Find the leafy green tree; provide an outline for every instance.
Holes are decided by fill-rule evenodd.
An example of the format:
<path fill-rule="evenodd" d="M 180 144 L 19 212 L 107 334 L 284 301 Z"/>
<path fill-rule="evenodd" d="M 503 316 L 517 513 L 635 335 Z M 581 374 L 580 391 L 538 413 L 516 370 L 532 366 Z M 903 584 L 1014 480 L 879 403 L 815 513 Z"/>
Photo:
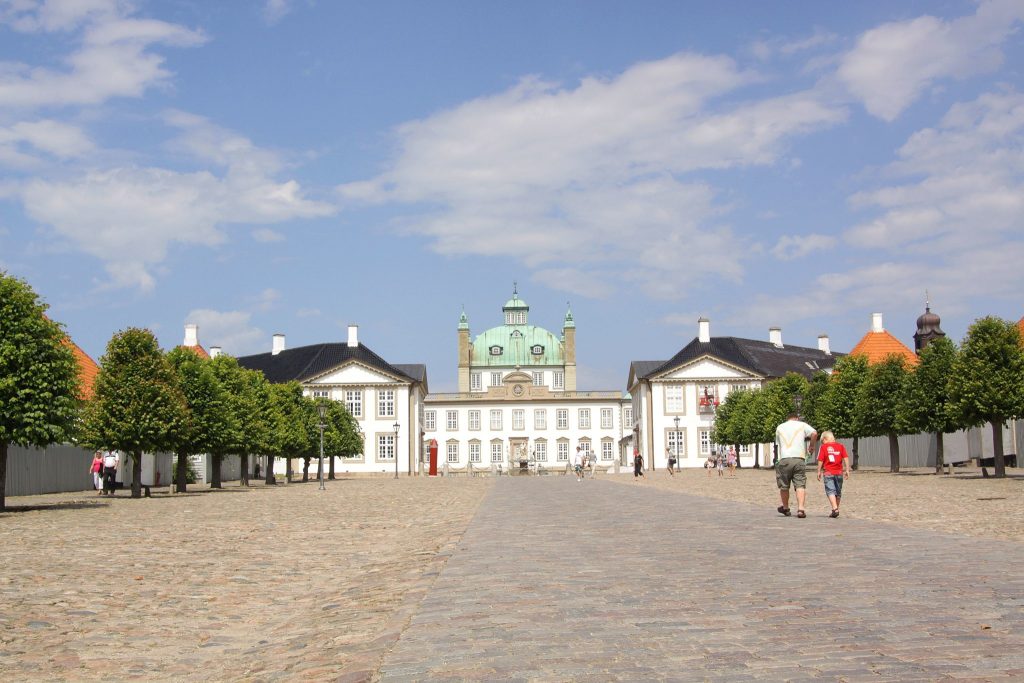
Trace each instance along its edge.
<path fill-rule="evenodd" d="M 144 452 L 154 453 L 172 450 L 178 445 L 189 428 L 189 413 L 187 404 L 170 364 L 159 348 L 156 338 L 149 330 L 130 328 L 114 335 L 107 346 L 95 384 L 95 398 L 88 404 L 83 429 L 86 443 L 93 447 L 122 451 L 132 460 L 132 498 L 141 497 L 141 459 Z"/>
<path fill-rule="evenodd" d="M 190 418 L 180 435 L 180 439 L 175 449 L 177 457 L 176 487 L 179 492 L 185 492 L 187 487 L 189 456 L 197 454 L 221 452 L 230 447 L 239 430 L 230 407 L 230 398 L 211 367 L 211 361 L 200 357 L 189 348 L 177 347 L 168 353 L 167 358 L 176 375 L 178 384 L 189 408 Z"/>
<path fill-rule="evenodd" d="M 769 398 L 763 389 L 756 389 L 749 392 L 750 396 L 743 400 L 744 409 L 742 413 L 742 418 L 738 420 L 743 441 L 747 443 L 753 443 L 755 448 L 754 463 L 754 468 L 758 469 L 761 465 L 760 456 L 760 444 L 769 443 L 774 439 L 774 427 L 769 434 L 765 427 L 768 422 Z M 769 465 L 767 453 L 765 455 L 765 465 Z"/>
<path fill-rule="evenodd" d="M 900 455 L 898 437 L 901 431 L 898 409 L 900 398 L 904 391 L 904 386 L 908 380 L 905 357 L 897 354 L 892 354 L 879 363 L 870 366 L 866 381 L 861 385 L 856 404 L 857 420 L 857 433 L 866 436 L 888 436 L 890 459 L 890 471 L 895 473 L 900 471 Z"/>
<path fill-rule="evenodd" d="M 711 437 L 713 443 L 735 445 L 740 444 L 741 425 L 740 420 L 742 416 L 737 407 L 742 401 L 740 395 L 747 392 L 730 392 L 716 410 L 714 427 Z"/>
<path fill-rule="evenodd" d="M 816 372 L 808 383 L 804 394 L 800 412 L 802 420 L 815 428 L 819 433 L 824 430 L 821 425 L 821 414 L 824 397 L 828 390 L 830 375 L 824 372 Z"/>
<path fill-rule="evenodd" d="M 0 511 L 5 510 L 5 491 L 8 449 L 10 444 L 43 447 L 49 444 L 71 440 L 78 412 L 80 389 L 77 365 L 71 350 L 64 342 L 66 335 L 61 326 L 45 316 L 46 307 L 26 282 L 0 272 Z"/>
<path fill-rule="evenodd" d="M 272 419 L 268 442 L 268 451 L 272 457 L 282 457 L 286 459 L 286 473 L 287 481 L 291 482 L 291 459 L 298 456 L 309 449 L 309 434 L 303 416 L 303 403 L 304 399 L 301 386 L 295 381 L 281 384 L 271 384 L 269 388 L 270 402 L 272 409 Z M 273 484 L 272 465 L 268 465 L 267 484 Z"/>
<path fill-rule="evenodd" d="M 819 423 L 816 427 L 834 432 L 837 438 L 852 438 L 851 468 L 855 470 L 859 468 L 859 439 L 861 435 L 858 431 L 857 398 L 868 374 L 867 358 L 861 355 L 842 357 L 837 361 L 827 389 L 815 409 L 815 416 Z"/>
<path fill-rule="evenodd" d="M 765 442 L 773 442 L 773 463 L 777 458 L 777 444 L 774 443 L 776 430 L 781 423 L 787 420 L 790 413 L 796 410 L 795 396 L 805 394 L 807 387 L 807 382 L 801 375 L 794 373 L 788 373 L 784 377 L 771 382 L 763 389 L 761 399 L 764 403 L 761 407 L 762 430 L 761 435 L 766 438 Z"/>
<path fill-rule="evenodd" d="M 363 447 L 356 421 L 340 401 L 330 401 L 325 421 L 328 426 L 324 435 L 325 456 L 330 457 L 329 478 L 334 480 L 334 458 L 352 456 L 362 452 Z"/>
<path fill-rule="evenodd" d="M 249 464 L 250 456 L 266 452 L 269 442 L 272 421 L 269 390 L 270 386 L 262 372 L 251 370 L 242 370 L 244 389 L 239 401 L 240 412 L 239 419 L 242 433 L 235 452 L 240 459 L 242 486 L 249 486 Z"/>
<path fill-rule="evenodd" d="M 977 320 L 969 329 L 956 360 L 950 388 L 952 410 L 959 421 L 966 426 L 980 426 L 987 422 L 992 424 L 995 477 L 1005 477 L 1005 462 L 1003 450 L 1002 429 L 1007 420 L 1024 415 L 1024 357 L 1019 330 L 1014 323 L 990 316 Z"/>
<path fill-rule="evenodd" d="M 944 435 L 962 428 L 951 405 L 950 385 L 957 353 L 955 346 L 949 339 L 942 337 L 931 342 L 921 351 L 919 364 L 909 375 L 900 399 L 897 413 L 900 431 L 907 433 L 930 432 L 936 436 L 936 473 L 940 472 L 944 463 Z"/>

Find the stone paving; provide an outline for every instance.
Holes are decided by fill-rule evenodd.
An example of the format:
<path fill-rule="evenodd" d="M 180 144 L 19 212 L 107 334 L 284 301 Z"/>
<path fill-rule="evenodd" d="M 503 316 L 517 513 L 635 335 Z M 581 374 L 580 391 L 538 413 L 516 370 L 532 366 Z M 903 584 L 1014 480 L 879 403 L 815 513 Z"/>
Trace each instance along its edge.
<path fill-rule="evenodd" d="M 845 517 L 830 519 L 818 509 L 805 519 L 777 515 L 772 497 L 760 505 L 701 498 L 624 479 L 576 481 L 573 477 L 498 479 L 394 648 L 385 657 L 379 675 L 383 681 L 456 680 L 551 681 L 714 680 L 731 681 L 820 679 L 849 681 L 1024 680 L 1024 543 L 940 533 Z"/>

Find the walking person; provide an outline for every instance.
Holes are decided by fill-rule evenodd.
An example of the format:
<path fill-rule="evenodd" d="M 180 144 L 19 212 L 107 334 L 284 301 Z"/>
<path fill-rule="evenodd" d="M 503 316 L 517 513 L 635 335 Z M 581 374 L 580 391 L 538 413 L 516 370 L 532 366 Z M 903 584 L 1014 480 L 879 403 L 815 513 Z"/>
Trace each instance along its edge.
<path fill-rule="evenodd" d="M 724 476 L 725 457 L 724 453 L 718 452 L 715 456 L 715 463 L 719 478 L 720 477 Z"/>
<path fill-rule="evenodd" d="M 96 451 L 90 466 L 90 472 L 92 476 L 94 488 L 96 489 L 98 495 L 103 495 L 103 455 L 102 451 Z"/>
<path fill-rule="evenodd" d="M 732 446 L 730 446 L 726 458 L 726 463 L 728 467 L 729 471 L 729 477 L 735 477 L 735 472 L 737 464 L 737 456 L 735 448 Z"/>
<path fill-rule="evenodd" d="M 704 465 L 707 473 L 707 477 L 710 478 L 712 473 L 712 471 L 715 467 L 715 460 L 713 455 L 709 456 Z"/>
<path fill-rule="evenodd" d="M 581 447 L 577 446 L 573 462 L 573 468 L 577 478 L 577 481 L 582 481 L 583 467 L 583 456 L 581 453 Z"/>
<path fill-rule="evenodd" d="M 668 465 L 668 471 L 671 476 L 674 476 L 674 469 L 676 465 L 676 459 L 675 455 L 670 448 L 666 448 L 667 459 Z"/>
<path fill-rule="evenodd" d="M 636 447 L 634 450 L 634 478 L 642 477 L 644 476 L 643 469 L 644 461 L 642 456 Z"/>
<path fill-rule="evenodd" d="M 844 446 L 836 441 L 832 431 L 824 431 L 821 436 L 822 445 L 819 451 L 817 459 L 817 481 L 822 481 L 824 470 L 824 482 L 825 492 L 832 509 L 830 518 L 838 518 L 844 480 L 849 477 L 851 472 L 848 455 Z"/>
<path fill-rule="evenodd" d="M 103 457 L 103 489 L 106 495 L 113 496 L 116 484 L 116 476 L 120 463 L 120 457 L 116 451 L 107 451 Z"/>
<path fill-rule="evenodd" d="M 788 419 L 777 427 L 775 437 L 779 455 L 775 466 L 777 485 L 779 489 L 781 504 L 777 509 L 780 514 L 790 517 L 790 486 L 794 488 L 797 501 L 797 518 L 805 518 L 806 476 L 805 464 L 808 451 L 806 439 L 810 438 L 810 452 L 814 452 L 817 441 L 817 433 L 814 428 L 799 419 L 799 415 L 795 411 L 790 413 Z"/>

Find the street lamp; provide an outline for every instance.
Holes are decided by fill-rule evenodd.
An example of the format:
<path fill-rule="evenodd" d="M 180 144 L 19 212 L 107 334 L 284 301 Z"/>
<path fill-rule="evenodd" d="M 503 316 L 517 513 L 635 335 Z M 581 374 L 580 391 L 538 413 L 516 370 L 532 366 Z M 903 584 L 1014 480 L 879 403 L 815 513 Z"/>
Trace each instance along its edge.
<path fill-rule="evenodd" d="M 676 415 L 673 419 L 675 428 L 675 442 L 674 446 L 675 454 L 674 452 L 676 463 L 676 471 L 679 472 L 680 471 L 679 448 L 679 433 L 680 417 Z"/>
<path fill-rule="evenodd" d="M 394 447 L 395 469 L 395 479 L 399 479 L 398 466 L 398 436 L 400 428 L 400 423 L 396 421 L 393 425 L 394 435 Z"/>
<path fill-rule="evenodd" d="M 794 409 L 799 417 L 800 414 L 802 403 L 803 398 L 801 394 L 795 394 L 793 397 L 793 401 Z"/>
<path fill-rule="evenodd" d="M 325 490 L 323 467 L 323 437 L 325 426 L 325 419 L 328 407 L 325 401 L 320 401 L 317 406 L 319 418 L 320 444 L 318 472 L 319 470 L 319 490 Z"/>

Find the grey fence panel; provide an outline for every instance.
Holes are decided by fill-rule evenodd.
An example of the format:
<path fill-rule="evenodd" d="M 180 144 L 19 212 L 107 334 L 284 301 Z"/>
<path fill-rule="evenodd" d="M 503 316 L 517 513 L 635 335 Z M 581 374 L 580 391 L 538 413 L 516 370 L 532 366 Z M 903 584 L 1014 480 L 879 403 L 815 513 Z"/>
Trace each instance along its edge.
<path fill-rule="evenodd" d="M 90 470 L 93 452 L 70 444 L 60 444 L 41 449 L 10 446 L 8 452 L 7 473 L 5 489 L 5 496 L 18 496 L 51 493 L 89 490 L 93 488 L 92 476 Z"/>
<path fill-rule="evenodd" d="M 903 435 L 898 438 L 900 450 L 900 467 L 934 467 L 936 460 L 936 437 L 932 434 L 923 433 L 914 435 Z M 858 440 L 859 465 L 870 467 L 888 467 L 890 463 L 889 442 L 888 437 L 866 437 Z M 966 461 L 970 458 L 972 449 L 968 447 L 975 435 L 965 432 L 956 432 L 944 435 L 944 459 L 945 463 Z M 852 439 L 840 439 L 849 452 L 852 448 Z"/>

